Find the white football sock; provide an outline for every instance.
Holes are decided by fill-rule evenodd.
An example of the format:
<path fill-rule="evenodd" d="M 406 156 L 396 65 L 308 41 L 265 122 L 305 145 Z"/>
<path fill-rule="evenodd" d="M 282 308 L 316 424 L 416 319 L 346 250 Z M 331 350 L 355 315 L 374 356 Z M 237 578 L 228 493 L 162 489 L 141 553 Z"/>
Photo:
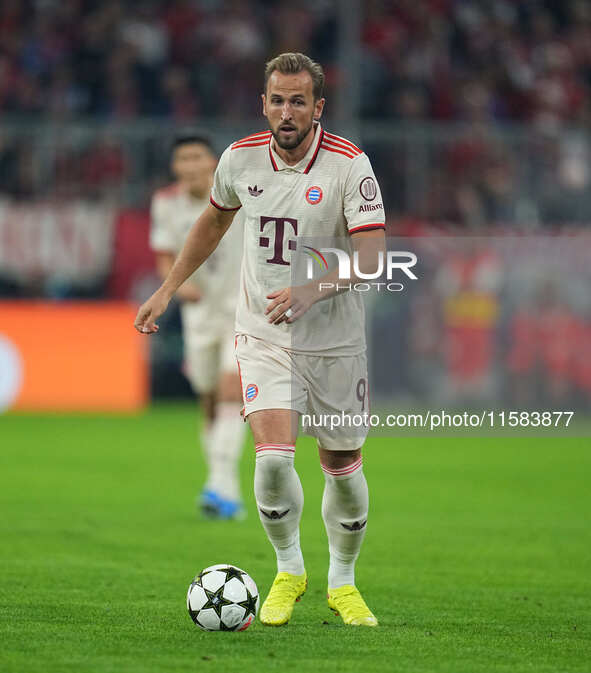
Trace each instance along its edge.
<path fill-rule="evenodd" d="M 241 501 L 239 478 L 239 463 L 246 430 L 246 426 L 240 413 L 243 404 L 232 402 L 222 402 L 217 405 L 215 418 L 210 428 L 208 443 L 208 461 L 209 473 L 205 488 L 219 494 L 222 498 L 236 502 Z"/>
<path fill-rule="evenodd" d="M 302 575 L 305 571 L 303 557 L 300 547 L 299 524 L 303 507 L 303 490 L 294 465 L 295 446 L 285 444 L 261 444 L 256 444 L 256 455 L 254 489 L 260 519 L 270 541 L 276 552 L 278 572 L 287 572 L 294 575 Z"/>
<path fill-rule="evenodd" d="M 322 514 L 328 537 L 330 557 L 328 579 L 328 587 L 332 589 L 347 585 L 355 585 L 355 565 L 365 533 L 368 514 L 368 488 L 362 467 L 362 457 L 344 468 L 334 469 L 322 466 L 325 478 L 325 486 L 322 504 Z"/>

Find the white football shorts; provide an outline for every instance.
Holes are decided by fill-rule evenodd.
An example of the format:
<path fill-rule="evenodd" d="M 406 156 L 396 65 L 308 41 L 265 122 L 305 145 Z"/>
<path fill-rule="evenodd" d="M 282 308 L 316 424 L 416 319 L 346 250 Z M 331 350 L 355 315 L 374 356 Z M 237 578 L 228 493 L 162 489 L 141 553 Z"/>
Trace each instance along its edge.
<path fill-rule="evenodd" d="M 290 351 L 260 339 L 239 333 L 236 337 L 236 357 L 238 361 L 244 405 L 244 417 L 257 410 L 272 409 L 289 409 L 299 413 L 302 432 L 314 436 L 320 448 L 331 450 L 354 450 L 361 447 L 368 434 L 369 399 L 367 377 L 367 361 L 365 353 L 351 356 L 331 356 L 303 354 Z"/>

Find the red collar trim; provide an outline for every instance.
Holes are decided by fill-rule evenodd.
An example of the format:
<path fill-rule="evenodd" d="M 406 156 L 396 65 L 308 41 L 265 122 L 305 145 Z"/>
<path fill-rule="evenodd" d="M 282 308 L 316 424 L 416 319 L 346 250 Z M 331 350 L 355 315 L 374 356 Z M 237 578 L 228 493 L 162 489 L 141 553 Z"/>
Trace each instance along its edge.
<path fill-rule="evenodd" d="M 310 171 L 317 157 L 324 135 L 324 131 L 321 127 L 320 131 L 317 145 L 314 153 L 304 172 L 305 175 Z"/>
<path fill-rule="evenodd" d="M 274 158 L 273 155 L 271 147 L 271 143 L 273 139 L 273 136 L 271 135 L 269 140 L 268 147 L 269 155 L 274 171 L 276 172 L 279 170 L 276 163 Z"/>

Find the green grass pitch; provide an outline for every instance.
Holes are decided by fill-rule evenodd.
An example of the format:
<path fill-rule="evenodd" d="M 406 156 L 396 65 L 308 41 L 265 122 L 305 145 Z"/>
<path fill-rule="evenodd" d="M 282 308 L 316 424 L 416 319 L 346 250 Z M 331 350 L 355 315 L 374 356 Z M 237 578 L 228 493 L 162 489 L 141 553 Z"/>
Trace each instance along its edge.
<path fill-rule="evenodd" d="M 366 540 L 357 569 L 357 583 L 381 623 L 377 629 L 346 628 L 325 606 L 327 551 L 320 507 L 323 480 L 311 440 L 300 440 L 296 461 L 306 495 L 301 538 L 311 583 L 289 626 L 271 630 L 257 623 L 244 633 L 203 633 L 194 626 L 185 610 L 185 592 L 194 574 L 207 565 L 229 561 L 251 572 L 264 598 L 274 575 L 274 556 L 258 520 L 252 496 L 253 450 L 251 439 L 245 450 L 242 475 L 249 516 L 244 523 L 200 521 L 193 500 L 202 482 L 202 459 L 196 445 L 196 415 L 191 405 L 159 406 L 138 417 L 6 415 L 0 418 L 0 672 L 7 673 L 234 671 L 354 672 L 373 671 L 474 673 L 495 671 L 543 673 L 591 670 L 591 450 L 588 438 L 414 438 L 369 440 L 365 450 L 365 471 L 370 484 L 371 509 Z"/>

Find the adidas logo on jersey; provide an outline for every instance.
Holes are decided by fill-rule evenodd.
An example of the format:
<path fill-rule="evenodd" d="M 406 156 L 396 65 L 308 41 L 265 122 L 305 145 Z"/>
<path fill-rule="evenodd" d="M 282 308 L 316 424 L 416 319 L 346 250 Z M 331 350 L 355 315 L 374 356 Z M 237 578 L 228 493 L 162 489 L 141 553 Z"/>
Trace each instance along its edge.
<path fill-rule="evenodd" d="M 257 197 L 263 192 L 263 189 L 258 190 L 256 185 L 253 187 L 248 186 L 249 195 Z"/>

